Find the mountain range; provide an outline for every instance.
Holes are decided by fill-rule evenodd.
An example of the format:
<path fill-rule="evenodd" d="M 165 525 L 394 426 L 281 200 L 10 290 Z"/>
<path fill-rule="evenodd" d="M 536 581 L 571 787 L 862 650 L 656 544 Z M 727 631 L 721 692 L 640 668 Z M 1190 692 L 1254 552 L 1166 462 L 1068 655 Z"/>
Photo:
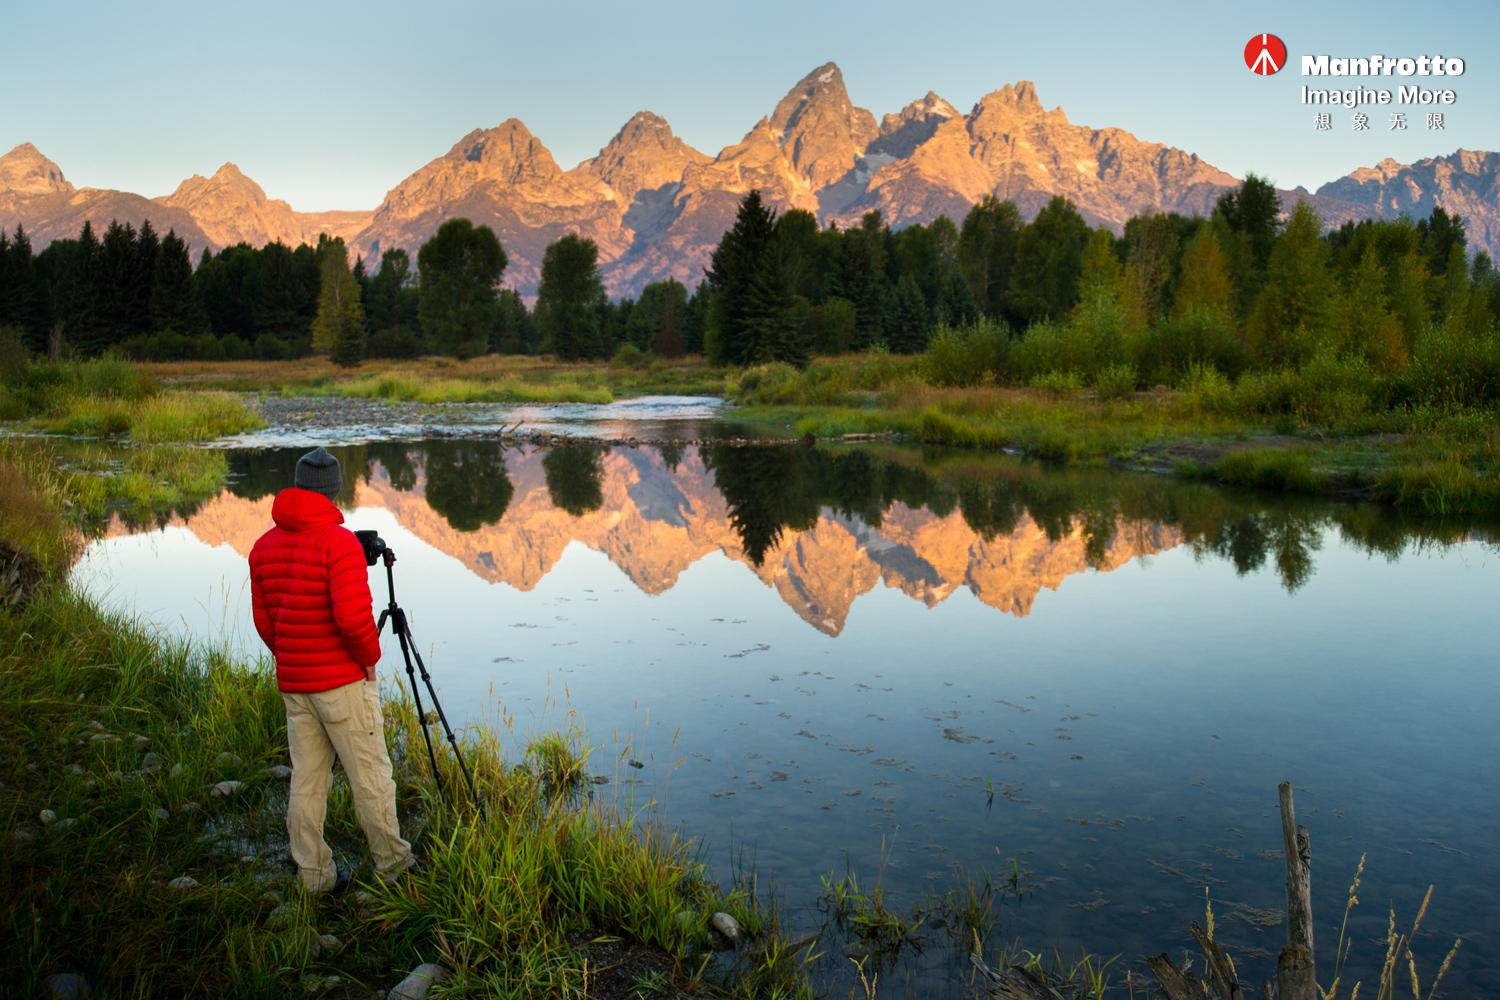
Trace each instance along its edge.
<path fill-rule="evenodd" d="M 194 174 L 169 195 L 152 199 L 121 191 L 73 187 L 56 164 L 27 142 L 0 158 L 0 227 L 25 226 L 38 250 L 55 238 L 75 236 L 86 218 L 101 226 L 113 219 L 175 230 L 194 249 L 278 240 L 294 245 L 325 233 L 343 237 L 353 251 L 373 261 L 390 246 L 414 251 L 447 218 L 462 216 L 495 229 L 511 259 L 504 284 L 534 294 L 544 247 L 566 232 L 576 231 L 598 243 L 605 283 L 613 295 L 634 295 L 648 282 L 672 277 L 695 286 L 745 193 L 756 187 L 777 211 L 798 208 L 814 212 L 822 224 L 848 225 L 875 209 L 894 227 L 929 222 L 943 213 L 958 222 L 985 194 L 1015 201 L 1028 220 L 1056 193 L 1070 198 L 1090 223 L 1118 230 L 1134 214 L 1150 210 L 1205 214 L 1238 179 L 1183 150 L 1141 140 L 1120 128 L 1074 125 L 1061 108 L 1045 109 L 1032 82 L 1023 81 L 986 94 L 966 115 L 933 92 L 882 118 L 852 104 L 837 65 L 829 63 L 810 72 L 738 142 L 711 156 L 682 141 L 663 118 L 648 112 L 637 113 L 596 156 L 566 171 L 519 119 L 473 132 L 394 187 L 374 210 L 301 213 L 272 198 L 230 162 L 208 178 Z M 1283 204 L 1308 200 L 1329 224 L 1407 212 L 1420 218 L 1439 205 L 1466 218 L 1471 244 L 1500 258 L 1500 153 L 1462 150 L 1406 165 L 1388 159 L 1309 191 L 1282 191 Z"/>

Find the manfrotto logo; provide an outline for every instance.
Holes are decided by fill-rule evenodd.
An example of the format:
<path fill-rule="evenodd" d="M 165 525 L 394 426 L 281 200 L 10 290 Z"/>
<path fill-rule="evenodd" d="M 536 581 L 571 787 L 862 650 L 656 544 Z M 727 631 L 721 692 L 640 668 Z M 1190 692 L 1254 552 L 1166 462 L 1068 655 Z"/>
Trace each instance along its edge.
<path fill-rule="evenodd" d="M 1277 73 L 1286 63 L 1286 48 L 1281 39 L 1274 34 L 1262 33 L 1252 37 L 1245 47 L 1244 54 L 1245 63 L 1250 70 L 1258 75 L 1268 76 Z"/>

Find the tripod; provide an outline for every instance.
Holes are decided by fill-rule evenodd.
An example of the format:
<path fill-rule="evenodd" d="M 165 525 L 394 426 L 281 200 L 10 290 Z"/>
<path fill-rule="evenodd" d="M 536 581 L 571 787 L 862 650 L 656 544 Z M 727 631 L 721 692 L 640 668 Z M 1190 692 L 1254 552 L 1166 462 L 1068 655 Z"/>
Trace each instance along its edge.
<path fill-rule="evenodd" d="M 393 564 L 396 560 L 394 552 L 382 543 L 378 551 L 386 569 L 390 604 L 380 613 L 376 632 L 382 631 L 389 618 L 403 656 L 435 781 L 440 795 L 444 789 L 428 727 L 429 719 L 423 707 L 422 697 L 417 681 L 418 670 L 451 747 L 481 818 L 485 818 L 485 810 L 454 734 L 433 687 L 430 676 L 412 638 L 406 614 L 397 604 L 394 595 Z"/>

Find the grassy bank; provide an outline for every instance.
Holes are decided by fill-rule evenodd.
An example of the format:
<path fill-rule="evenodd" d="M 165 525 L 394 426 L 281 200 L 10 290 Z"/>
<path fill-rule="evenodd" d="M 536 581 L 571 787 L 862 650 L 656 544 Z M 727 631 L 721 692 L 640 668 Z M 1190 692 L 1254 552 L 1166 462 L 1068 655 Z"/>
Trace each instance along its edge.
<path fill-rule="evenodd" d="M 859 357 L 817 360 L 803 371 L 778 363 L 746 370 L 727 392 L 741 404 L 736 419 L 822 437 L 894 430 L 931 445 L 980 449 L 1005 449 L 1060 462 L 1096 462 L 1162 469 L 1233 484 L 1316 493 L 1363 491 L 1384 502 L 1439 514 L 1500 510 L 1500 420 L 1483 384 L 1461 385 L 1454 373 L 1433 369 L 1384 378 L 1359 363 L 1320 357 L 1299 368 L 1247 374 L 1233 382 L 1209 366 L 1192 367 L 1173 385 L 1138 390 L 1134 373 L 1103 371 L 1092 379 L 1043 368 L 1026 381 L 1006 367 L 1006 342 L 980 331 L 941 339 L 924 355 L 904 359 L 877 352 Z"/>
<path fill-rule="evenodd" d="M 609 402 L 616 398 L 658 394 L 723 395 L 727 372 L 696 357 L 671 360 L 642 358 L 632 363 L 564 363 L 545 357 L 483 355 L 467 360 L 436 357 L 410 361 L 372 360 L 352 369 L 338 367 L 325 358 L 312 357 L 288 362 L 179 362 L 146 364 L 140 367 L 164 385 L 300 395 L 339 395 L 433 403 L 478 402 Z"/>
<path fill-rule="evenodd" d="M 19 352 L 0 358 L 0 419 L 50 434 L 127 440 L 134 444 L 153 445 L 200 442 L 262 426 L 260 421 L 227 392 L 165 390 L 145 367 L 110 358 L 83 362 L 35 360 Z"/>

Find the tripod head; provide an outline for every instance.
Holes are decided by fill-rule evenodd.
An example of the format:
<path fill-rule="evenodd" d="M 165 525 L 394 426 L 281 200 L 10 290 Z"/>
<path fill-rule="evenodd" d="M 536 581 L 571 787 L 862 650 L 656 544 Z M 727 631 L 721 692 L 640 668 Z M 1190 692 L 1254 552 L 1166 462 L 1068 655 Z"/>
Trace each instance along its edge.
<path fill-rule="evenodd" d="M 368 567 L 372 567 L 379 561 L 383 561 L 386 566 L 390 567 L 396 559 L 394 551 L 388 547 L 376 530 L 366 529 L 353 532 L 361 543 L 366 561 Z"/>

